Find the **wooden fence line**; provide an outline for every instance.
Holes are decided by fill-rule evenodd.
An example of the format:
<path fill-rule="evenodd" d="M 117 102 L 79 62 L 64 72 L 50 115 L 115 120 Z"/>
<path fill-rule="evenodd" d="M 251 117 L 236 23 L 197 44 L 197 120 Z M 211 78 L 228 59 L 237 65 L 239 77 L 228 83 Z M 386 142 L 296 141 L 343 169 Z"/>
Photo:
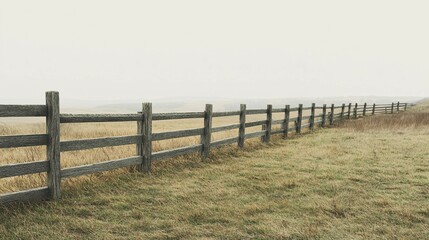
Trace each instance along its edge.
<path fill-rule="evenodd" d="M 236 143 L 239 148 L 243 148 L 247 139 L 258 137 L 265 142 L 269 142 L 272 135 L 281 134 L 285 140 L 291 131 L 301 134 L 303 128 L 309 127 L 310 132 L 314 130 L 316 125 L 323 128 L 328 120 L 331 126 L 336 120 L 350 119 L 352 113 L 354 118 L 366 116 L 369 110 L 372 115 L 406 111 L 408 107 L 414 105 L 409 103 L 374 104 L 368 109 L 367 103 L 361 105 L 349 103 L 336 106 L 333 103 L 327 113 L 327 105 L 318 106 L 314 103 L 309 107 L 304 107 L 300 103 L 298 107 L 292 108 L 288 105 L 283 108 L 275 108 L 268 104 L 266 109 L 247 109 L 245 104 L 240 104 L 240 111 L 220 112 L 213 112 L 212 104 L 207 104 L 204 112 L 166 113 L 152 113 L 152 103 L 142 103 L 142 111 L 135 114 L 60 114 L 59 92 L 46 92 L 46 105 L 0 105 L 0 117 L 46 117 L 46 134 L 40 134 L 5 136 L 0 136 L 0 148 L 9 148 L 46 145 L 47 159 L 42 161 L 3 165 L 0 165 L 0 178 L 19 176 L 43 172 L 47 172 L 47 186 L 38 188 L 4 194 L 0 194 L 0 204 L 9 202 L 50 199 L 59 199 L 61 195 L 61 180 L 73 177 L 130 166 L 137 166 L 138 171 L 149 173 L 151 169 L 152 162 L 185 154 L 200 152 L 203 162 L 210 157 L 210 148 Z M 61 124 L 100 122 L 123 122 L 126 121 L 133 121 L 137 123 L 137 135 L 61 141 L 60 138 L 60 130 Z M 127 145 L 136 144 L 136 155 L 125 158 L 61 169 L 60 153 L 63 152 L 105 147 Z M 193 118 L 204 118 L 204 124 L 201 128 L 187 129 L 156 133 L 152 133 L 152 122 L 157 121 L 177 119 L 190 119 Z M 200 136 L 200 144 L 155 152 L 152 152 L 152 142 L 190 136 Z M 213 127 L 212 122 L 214 117 L 226 117 L 228 116 L 237 116 L 239 121 L 235 124 Z M 238 129 L 238 136 L 212 141 L 212 133 L 233 130 Z M 267 119 L 250 122 L 246 122 L 246 115 L 255 115 L 258 114 L 265 114 Z M 246 128 L 261 126 L 261 131 L 246 133 Z M 273 113 L 284 113 L 284 119 L 273 120 Z M 291 112 L 296 112 L 298 117 L 290 118 Z M 273 125 L 280 125 L 280 129 L 273 129 Z M 309 111 L 309 115 L 303 116 L 303 111 Z M 322 114 L 316 114 L 316 110 L 322 110 Z M 294 123 L 292 128 L 289 123 Z"/>

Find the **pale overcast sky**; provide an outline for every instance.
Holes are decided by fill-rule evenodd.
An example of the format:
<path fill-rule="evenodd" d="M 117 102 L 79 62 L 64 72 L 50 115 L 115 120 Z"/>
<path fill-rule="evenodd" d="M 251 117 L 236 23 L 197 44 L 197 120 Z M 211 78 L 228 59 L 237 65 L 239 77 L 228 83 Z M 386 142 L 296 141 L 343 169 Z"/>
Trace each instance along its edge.
<path fill-rule="evenodd" d="M 158 0 L 154 1 L 92 1 L 0 0 L 0 99 L 43 98 L 46 90 L 59 90 L 62 98 L 87 99 L 144 99 L 176 96 L 257 98 L 314 97 L 358 95 L 401 96 L 429 96 L 429 1 L 402 0 L 314 1 L 249 1 Z"/>

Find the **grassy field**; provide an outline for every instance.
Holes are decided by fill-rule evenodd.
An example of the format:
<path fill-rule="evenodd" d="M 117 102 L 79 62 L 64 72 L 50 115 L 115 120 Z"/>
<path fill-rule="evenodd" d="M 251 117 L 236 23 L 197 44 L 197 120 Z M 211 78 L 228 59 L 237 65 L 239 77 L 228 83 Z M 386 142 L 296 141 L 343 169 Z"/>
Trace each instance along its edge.
<path fill-rule="evenodd" d="M 422 104 L 407 112 L 393 115 L 383 115 L 350 121 L 333 128 L 325 129 L 287 140 L 275 139 L 270 144 L 250 143 L 244 150 L 228 147 L 217 150 L 209 163 L 203 163 L 196 156 L 155 163 L 153 174 L 113 172 L 106 174 L 97 174 L 65 182 L 63 189 L 63 199 L 59 201 L 28 204 L 18 204 L 0 208 L 0 239 L 38 239 L 42 238 L 71 239 L 250 239 L 429 239 L 429 132 L 429 104 Z"/>

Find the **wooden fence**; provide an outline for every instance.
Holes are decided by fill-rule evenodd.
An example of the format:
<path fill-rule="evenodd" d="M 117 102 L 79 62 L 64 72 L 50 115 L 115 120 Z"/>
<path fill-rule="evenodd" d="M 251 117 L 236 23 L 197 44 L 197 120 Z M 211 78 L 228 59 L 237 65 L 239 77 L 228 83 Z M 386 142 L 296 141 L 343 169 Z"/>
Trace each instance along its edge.
<path fill-rule="evenodd" d="M 59 199 L 61 195 L 61 180 L 93 173 L 131 166 L 136 166 L 140 172 L 150 172 L 153 161 L 196 152 L 200 152 L 203 160 L 207 159 L 212 148 L 235 143 L 241 148 L 245 145 L 245 140 L 259 137 L 265 142 L 269 142 L 272 135 L 280 134 L 286 139 L 291 131 L 300 134 L 303 127 L 312 130 L 317 126 L 322 127 L 332 125 L 335 121 L 356 118 L 363 116 L 386 113 L 392 114 L 401 111 L 405 111 L 410 104 L 400 102 L 385 104 L 360 105 L 351 103 L 338 106 L 324 104 L 318 107 L 314 103 L 309 107 L 304 107 L 300 103 L 298 107 L 292 108 L 288 105 L 283 108 L 274 108 L 268 104 L 266 109 L 246 109 L 246 104 L 240 104 L 240 111 L 220 112 L 213 112 L 211 104 L 206 104 L 205 111 L 197 112 L 175 113 L 152 113 L 152 103 L 143 103 L 141 112 L 134 114 L 59 114 L 59 92 L 46 92 L 46 105 L 0 105 L 0 117 L 30 117 L 41 116 L 46 117 L 46 134 L 41 134 L 6 136 L 0 136 L 0 148 L 10 148 L 47 145 L 47 160 L 41 161 L 4 165 L 0 165 L 0 178 L 47 172 L 47 186 L 43 187 L 0 195 L 0 204 L 16 201 L 28 201 L 48 199 Z M 106 122 L 123 122 L 125 121 L 137 122 L 138 129 L 136 135 L 64 141 L 60 141 L 60 124 Z M 114 160 L 62 169 L 60 157 L 62 152 L 113 146 L 129 145 L 134 143 L 137 149 L 135 156 Z M 152 133 L 152 122 L 157 121 L 192 118 L 204 118 L 204 125 L 200 128 L 156 133 Z M 152 142 L 190 136 L 201 136 L 200 144 L 161 151 L 152 152 Z M 240 121 L 236 124 L 212 127 L 212 118 L 237 116 Z M 238 129 L 238 135 L 235 137 L 212 141 L 212 133 L 225 131 Z M 266 120 L 247 122 L 246 115 L 266 114 Z M 246 133 L 246 128 L 261 126 L 261 131 Z M 273 120 L 273 113 L 284 113 L 284 118 L 280 120 Z M 290 117 L 292 112 L 297 112 L 296 117 Z M 280 126 L 280 129 L 273 130 L 273 126 Z M 316 114 L 316 110 L 321 110 L 322 114 Z M 309 115 L 303 115 L 303 111 L 309 112 Z"/>

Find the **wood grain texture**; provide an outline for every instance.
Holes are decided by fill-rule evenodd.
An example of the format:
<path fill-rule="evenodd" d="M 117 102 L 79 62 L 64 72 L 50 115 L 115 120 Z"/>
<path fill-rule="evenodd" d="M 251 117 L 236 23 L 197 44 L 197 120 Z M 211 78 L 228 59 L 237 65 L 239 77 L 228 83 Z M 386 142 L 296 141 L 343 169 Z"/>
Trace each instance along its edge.
<path fill-rule="evenodd" d="M 322 127 L 324 128 L 326 124 L 326 116 L 327 108 L 326 104 L 323 104 L 322 117 L 321 127 Z"/>
<path fill-rule="evenodd" d="M 265 109 L 253 109 L 249 110 L 246 110 L 246 115 L 262 114 L 266 114 L 267 112 L 267 110 Z"/>
<path fill-rule="evenodd" d="M 140 114 L 61 114 L 60 117 L 60 122 L 63 123 L 78 123 L 99 122 L 115 122 L 136 121 L 141 121 L 142 119 L 142 115 Z"/>
<path fill-rule="evenodd" d="M 115 160 L 107 161 L 91 164 L 79 166 L 63 169 L 61 172 L 62 178 L 66 178 L 75 177 L 83 175 L 91 174 L 99 172 L 107 171 L 130 166 L 134 166 L 142 163 L 143 159 L 142 156 L 134 156 L 132 157 L 131 157 L 120 159 Z"/>
<path fill-rule="evenodd" d="M 0 178 L 18 176 L 43 172 L 47 172 L 49 169 L 49 162 L 45 160 L 46 161 L 40 161 L 24 163 L 20 163 L 4 165 L 0 166 Z"/>
<path fill-rule="evenodd" d="M 240 127 L 240 124 L 232 124 L 230 125 L 225 125 L 216 127 L 212 127 L 212 131 L 211 131 L 212 133 L 217 132 L 232 130 L 241 128 Z"/>
<path fill-rule="evenodd" d="M 47 160 L 50 164 L 48 174 L 48 187 L 51 200 L 52 199 L 59 199 L 61 196 L 61 175 L 60 168 L 61 170 L 60 157 L 60 123 L 59 100 L 59 92 L 46 92 L 46 102 L 47 110 L 46 125 L 46 129 L 48 137 L 46 152 Z"/>
<path fill-rule="evenodd" d="M 309 121 L 310 127 L 309 126 L 310 130 L 312 130 L 313 132 L 314 128 L 315 112 L 315 108 L 316 104 L 314 103 L 312 103 L 310 115 Z"/>
<path fill-rule="evenodd" d="M 29 117 L 46 116 L 47 114 L 47 109 L 46 105 L 0 105 L 0 117 Z"/>
<path fill-rule="evenodd" d="M 38 188 L 27 190 L 4 194 L 0 194 L 0 204 L 4 204 L 12 202 L 27 202 L 32 201 L 30 202 L 36 201 L 45 200 L 49 198 L 49 189 L 46 187 L 40 187 L 42 188 Z"/>
<path fill-rule="evenodd" d="M 272 105 L 268 104 L 270 105 L 267 105 L 267 118 L 266 127 L 265 131 L 266 133 L 263 139 L 263 142 L 270 142 L 271 138 L 272 122 Z"/>
<path fill-rule="evenodd" d="M 245 137 L 246 119 L 246 104 L 240 104 L 240 113 L 239 120 L 240 124 L 239 128 L 238 145 L 241 149 L 242 148 L 244 147 Z"/>
<path fill-rule="evenodd" d="M 296 122 L 296 132 L 297 134 L 301 134 L 302 117 L 303 111 L 303 105 L 301 104 L 299 104 L 298 111 L 298 116 Z"/>
<path fill-rule="evenodd" d="M 365 101 L 364 105 L 362 114 L 364 115 L 362 116 L 366 116 L 367 107 L 367 103 Z"/>
<path fill-rule="evenodd" d="M 152 152 L 152 103 L 143 103 L 142 105 L 143 121 L 143 154 L 143 160 L 141 168 L 141 171 L 148 173 L 151 171 L 152 159 L 151 160 Z"/>
<path fill-rule="evenodd" d="M 61 147 L 61 152 L 72 151 L 82 150 L 96 148 L 106 147 L 119 146 L 133 144 L 141 144 L 143 136 L 141 135 L 135 135 L 133 136 L 127 136 L 109 137 L 101 138 L 85 139 L 75 140 L 63 141 L 60 143 Z"/>
<path fill-rule="evenodd" d="M 29 135 L 24 135 L 4 136 L 0 136 L 0 148 L 5 148 L 22 147 L 35 146 L 46 145 L 48 142 L 48 135 L 46 134 L 33 134 Z"/>
<path fill-rule="evenodd" d="M 212 113 L 212 117 L 221 117 L 232 116 L 236 116 L 240 115 L 240 111 L 232 111 L 230 112 L 214 112 Z"/>
<path fill-rule="evenodd" d="M 205 111 L 204 122 L 204 126 L 203 135 L 201 135 L 201 143 L 203 146 L 201 153 L 201 157 L 204 162 L 209 156 L 210 154 L 211 137 L 212 121 L 212 116 L 213 112 L 212 111 L 213 107 L 212 104 L 206 104 Z"/>
<path fill-rule="evenodd" d="M 187 112 L 183 113 L 157 113 L 153 114 L 153 118 L 151 118 L 155 121 L 156 120 L 168 120 L 181 119 L 200 118 L 204 118 L 204 112 Z"/>
<path fill-rule="evenodd" d="M 288 136 L 289 131 L 290 111 L 290 105 L 285 105 L 285 112 L 283 128 L 284 132 L 283 133 L 283 139 L 286 139 Z"/>
<path fill-rule="evenodd" d="M 156 133 L 152 133 L 152 141 L 157 141 L 161 140 L 178 138 L 185 137 L 201 135 L 205 134 L 204 133 L 204 128 L 198 128 L 194 129 L 189 129 L 173 131 Z"/>
<path fill-rule="evenodd" d="M 170 158 L 182 155 L 191 153 L 200 152 L 202 151 L 203 146 L 202 144 L 198 144 L 198 145 L 189 146 L 178 148 L 172 149 L 156 152 L 152 154 L 152 160 L 155 161 L 163 159 Z"/>

